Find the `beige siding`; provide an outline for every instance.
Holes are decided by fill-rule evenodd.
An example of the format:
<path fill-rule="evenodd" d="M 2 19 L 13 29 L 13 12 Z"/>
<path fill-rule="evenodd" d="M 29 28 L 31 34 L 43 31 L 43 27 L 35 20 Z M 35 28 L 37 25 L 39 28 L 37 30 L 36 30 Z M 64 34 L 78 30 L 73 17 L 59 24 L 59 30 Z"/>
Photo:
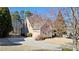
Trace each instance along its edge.
<path fill-rule="evenodd" d="M 26 18 L 27 26 L 29 33 L 32 33 L 33 36 L 31 37 L 35 37 L 34 38 L 38 36 L 39 34 L 40 36 L 40 30 L 33 30 L 33 29 L 28 19 L 29 18 Z"/>
<path fill-rule="evenodd" d="M 38 36 L 39 34 L 40 36 L 40 30 L 33 30 L 33 36 L 34 38 Z"/>
<path fill-rule="evenodd" d="M 29 33 L 33 33 L 33 29 L 28 19 L 29 18 L 26 18 L 27 26 Z"/>

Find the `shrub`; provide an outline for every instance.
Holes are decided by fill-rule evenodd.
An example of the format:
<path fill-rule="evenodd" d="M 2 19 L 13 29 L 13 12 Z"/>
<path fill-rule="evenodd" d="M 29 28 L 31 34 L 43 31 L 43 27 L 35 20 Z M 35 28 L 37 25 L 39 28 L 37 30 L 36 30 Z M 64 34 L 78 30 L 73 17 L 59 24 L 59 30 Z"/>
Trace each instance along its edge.
<path fill-rule="evenodd" d="M 42 35 L 38 35 L 36 38 L 36 40 L 44 40 L 48 37 Z"/>
<path fill-rule="evenodd" d="M 27 33 L 27 37 L 32 37 L 32 33 Z"/>
<path fill-rule="evenodd" d="M 54 33 L 53 32 L 52 37 L 56 37 L 56 33 Z"/>
<path fill-rule="evenodd" d="M 67 32 L 63 32 L 63 34 L 67 34 Z"/>

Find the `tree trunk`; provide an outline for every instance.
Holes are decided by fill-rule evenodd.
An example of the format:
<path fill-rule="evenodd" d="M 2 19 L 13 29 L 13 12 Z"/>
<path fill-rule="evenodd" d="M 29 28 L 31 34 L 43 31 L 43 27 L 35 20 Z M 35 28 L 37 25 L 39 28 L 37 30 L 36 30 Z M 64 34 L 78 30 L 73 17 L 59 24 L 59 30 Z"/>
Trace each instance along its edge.
<path fill-rule="evenodd" d="M 73 39 L 73 51 L 78 51 L 77 45 L 78 41 L 77 39 Z"/>
<path fill-rule="evenodd" d="M 78 42 L 77 36 L 78 38 L 78 29 L 77 31 L 78 27 L 77 25 L 78 25 L 77 21 L 78 21 L 76 10 L 75 6 L 74 8 L 71 7 L 73 19 L 73 27 L 74 31 L 73 29 L 74 36 L 73 34 L 74 37 L 73 42 L 73 51 L 77 51 L 78 50 L 77 46 Z"/>

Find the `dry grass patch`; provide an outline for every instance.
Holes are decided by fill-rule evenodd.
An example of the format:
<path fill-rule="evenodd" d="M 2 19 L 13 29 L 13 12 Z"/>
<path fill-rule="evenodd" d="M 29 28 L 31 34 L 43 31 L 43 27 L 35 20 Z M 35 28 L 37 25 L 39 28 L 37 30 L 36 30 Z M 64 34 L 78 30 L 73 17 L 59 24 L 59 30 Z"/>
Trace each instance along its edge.
<path fill-rule="evenodd" d="M 61 38 L 58 37 L 54 38 L 50 38 L 45 40 L 45 42 L 52 44 L 65 45 L 68 43 L 72 43 L 73 42 L 72 39 L 65 38 Z"/>

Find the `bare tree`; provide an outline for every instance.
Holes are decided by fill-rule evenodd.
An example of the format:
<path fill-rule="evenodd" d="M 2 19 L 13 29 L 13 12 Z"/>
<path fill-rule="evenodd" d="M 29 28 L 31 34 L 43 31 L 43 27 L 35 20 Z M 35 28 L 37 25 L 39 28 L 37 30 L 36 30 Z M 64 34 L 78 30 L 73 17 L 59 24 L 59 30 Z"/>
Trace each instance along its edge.
<path fill-rule="evenodd" d="M 78 49 L 77 44 L 78 46 L 78 20 L 76 7 L 71 7 L 72 14 L 73 18 L 73 39 L 74 37 L 73 42 L 73 51 L 77 51 Z"/>
<path fill-rule="evenodd" d="M 71 10 L 68 12 L 66 12 L 66 16 L 68 17 L 68 21 L 67 19 L 68 22 L 67 23 L 68 27 L 66 27 L 70 29 L 69 30 L 70 34 L 72 34 L 73 42 L 73 51 L 77 51 L 78 49 L 77 45 L 78 47 L 78 38 L 79 32 L 78 27 L 79 29 L 78 24 L 78 20 L 79 22 L 78 17 L 78 12 L 77 14 L 78 9 L 77 11 L 78 8 L 74 7 L 70 7 L 72 8 L 67 9 L 65 8 L 66 11 L 68 10 Z M 68 25 L 69 22 L 70 25 Z"/>

